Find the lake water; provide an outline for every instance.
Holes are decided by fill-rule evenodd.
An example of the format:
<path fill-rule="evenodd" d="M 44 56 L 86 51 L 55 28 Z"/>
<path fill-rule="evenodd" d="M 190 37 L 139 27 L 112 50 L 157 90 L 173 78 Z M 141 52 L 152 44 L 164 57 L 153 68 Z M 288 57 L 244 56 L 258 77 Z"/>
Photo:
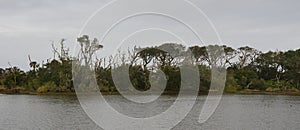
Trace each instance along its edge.
<path fill-rule="evenodd" d="M 300 96 L 261 95 L 225 95 L 215 113 L 208 121 L 203 124 L 197 123 L 201 107 L 205 99 L 205 96 L 200 96 L 197 103 L 185 119 L 174 128 L 175 130 L 204 129 L 218 129 L 239 130 L 243 129 L 248 130 L 265 129 L 279 129 L 300 130 Z M 101 130 L 84 112 L 75 96 L 47 96 L 25 95 L 0 95 L 0 129 L 26 129 L 30 130 L 39 129 L 59 129 L 63 130 L 68 129 L 80 129 L 84 130 L 91 129 L 97 129 Z M 131 107 L 119 96 L 106 96 L 111 105 L 117 110 L 125 114 L 132 116 L 140 115 L 145 116 L 149 116 L 157 114 L 161 111 L 166 110 L 172 103 L 176 97 L 168 96 L 162 96 L 154 105 L 157 110 L 150 109 L 144 107 L 142 111 L 139 107 Z"/>

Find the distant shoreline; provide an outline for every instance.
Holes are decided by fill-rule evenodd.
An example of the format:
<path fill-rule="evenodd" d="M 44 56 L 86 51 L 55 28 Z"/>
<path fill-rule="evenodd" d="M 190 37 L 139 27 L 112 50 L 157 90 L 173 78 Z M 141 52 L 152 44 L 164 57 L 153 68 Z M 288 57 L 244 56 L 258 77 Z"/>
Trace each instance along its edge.
<path fill-rule="evenodd" d="M 281 91 L 271 92 L 267 91 L 249 90 L 240 90 L 242 91 L 238 91 L 234 93 L 232 93 L 224 92 L 223 95 L 291 95 L 300 96 L 300 92 L 285 91 Z M 76 95 L 76 92 L 53 92 L 41 93 L 30 91 L 19 91 L 11 90 L 7 90 L 5 91 L 0 91 L 0 94 L 15 95 Z M 122 95 L 118 92 L 101 92 L 102 95 Z M 161 95 L 178 95 L 178 93 L 176 92 L 165 92 Z M 199 92 L 198 95 L 208 95 L 208 92 Z"/>

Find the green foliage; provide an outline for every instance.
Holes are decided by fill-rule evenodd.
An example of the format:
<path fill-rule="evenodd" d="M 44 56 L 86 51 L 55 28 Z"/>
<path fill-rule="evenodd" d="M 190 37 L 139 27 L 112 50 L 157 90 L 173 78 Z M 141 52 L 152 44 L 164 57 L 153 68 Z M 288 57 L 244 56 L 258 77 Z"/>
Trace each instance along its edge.
<path fill-rule="evenodd" d="M 7 87 L 6 89 L 4 85 L 0 85 L 0 92 L 1 92 L 7 89 Z"/>
<path fill-rule="evenodd" d="M 37 89 L 37 92 L 40 93 L 55 92 L 61 92 L 60 88 L 58 88 L 54 82 L 48 82 L 46 83 L 42 86 Z"/>
<path fill-rule="evenodd" d="M 28 85 L 30 89 L 35 90 L 42 85 L 41 84 L 41 83 L 39 79 L 35 78 L 30 78 L 28 82 Z"/>
<path fill-rule="evenodd" d="M 251 83 L 251 81 L 258 78 L 258 77 L 256 73 L 253 69 L 249 67 L 245 67 L 245 68 L 234 70 L 233 69 L 234 73 L 234 77 L 237 81 L 238 85 L 239 85 L 243 88 L 242 89 L 248 88 Z"/>
<path fill-rule="evenodd" d="M 294 87 L 290 87 L 292 88 L 288 89 L 289 92 L 299 92 L 300 90 Z"/>
<path fill-rule="evenodd" d="M 207 92 L 209 89 L 211 82 L 211 72 L 210 68 L 204 65 L 198 65 L 198 67 L 200 75 L 200 89 L 199 87 L 200 92 Z"/>
<path fill-rule="evenodd" d="M 267 87 L 276 88 L 280 88 L 280 89 L 284 87 L 285 85 L 286 87 L 287 82 L 283 80 L 277 80 L 279 81 L 273 80 L 267 80 L 265 83 L 265 84 Z"/>
<path fill-rule="evenodd" d="M 111 72 L 111 68 L 96 67 L 95 71 L 97 82 L 99 86 L 100 91 L 106 92 L 110 92 L 115 90 L 114 84 L 113 81 Z"/>
<path fill-rule="evenodd" d="M 198 63 L 201 61 L 206 61 L 208 58 L 208 53 L 207 55 L 206 47 L 193 46 L 189 48 L 191 51 L 195 59 L 195 62 Z"/>
<path fill-rule="evenodd" d="M 229 84 L 230 85 L 226 85 L 225 90 L 225 92 L 230 93 L 236 93 L 238 89 L 237 88 L 236 86 Z"/>
<path fill-rule="evenodd" d="M 131 81 L 132 85 L 138 90 L 142 91 L 146 91 L 146 90 L 150 89 L 149 74 L 151 73 L 147 70 L 145 70 L 140 66 L 132 66 L 128 69 L 130 70 L 129 73 L 131 74 L 129 74 Z"/>
<path fill-rule="evenodd" d="M 166 91 L 178 91 L 180 88 L 181 80 L 180 69 L 178 67 L 170 66 L 166 66 L 162 68 L 162 70 L 165 74 L 167 79 L 167 82 Z"/>
<path fill-rule="evenodd" d="M 265 81 L 263 80 L 257 79 L 253 79 L 251 82 L 251 86 L 250 84 L 249 89 L 250 89 L 265 90 L 266 88 Z"/>
<path fill-rule="evenodd" d="M 239 88 L 239 86 L 236 81 L 236 80 L 233 75 L 232 73 L 228 72 L 227 75 L 226 84 L 225 88 L 225 92 L 230 93 L 236 93 Z"/>

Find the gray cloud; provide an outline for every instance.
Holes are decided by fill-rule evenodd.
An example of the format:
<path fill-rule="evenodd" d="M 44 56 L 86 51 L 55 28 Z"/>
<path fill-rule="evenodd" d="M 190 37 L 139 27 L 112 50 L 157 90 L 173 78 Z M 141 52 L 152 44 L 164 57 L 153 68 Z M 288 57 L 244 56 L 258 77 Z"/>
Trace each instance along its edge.
<path fill-rule="evenodd" d="M 222 1 L 214 0 L 208 1 L 195 1 L 207 14 L 212 20 L 218 29 L 225 43 L 237 47 L 243 45 L 249 45 L 264 51 L 277 49 L 281 50 L 285 50 L 299 48 L 299 42 L 300 38 L 298 37 L 300 33 L 299 28 L 300 30 L 300 13 L 299 11 L 300 1 L 294 0 L 289 0 L 288 2 L 284 0 L 250 0 L 252 1 L 244 0 L 226 0 Z"/>

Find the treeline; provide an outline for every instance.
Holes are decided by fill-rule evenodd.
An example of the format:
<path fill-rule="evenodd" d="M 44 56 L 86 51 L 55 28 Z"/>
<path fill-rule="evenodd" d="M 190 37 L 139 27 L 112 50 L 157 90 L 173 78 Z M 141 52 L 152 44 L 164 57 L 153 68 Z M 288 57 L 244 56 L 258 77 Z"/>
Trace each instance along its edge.
<path fill-rule="evenodd" d="M 147 47 L 146 48 L 136 47 L 126 53 L 122 53 L 106 58 L 91 58 L 88 60 L 94 60 L 93 65 L 99 87 L 102 92 L 117 92 L 112 77 L 112 70 L 117 69 L 116 64 L 129 66 L 129 74 L 131 82 L 135 88 L 141 91 L 147 90 L 151 87 L 149 80 L 149 73 L 160 69 L 166 75 L 167 81 L 166 92 L 178 92 L 180 88 L 180 66 L 182 65 L 187 54 L 193 54 L 190 63 L 198 66 L 200 74 L 200 92 L 208 92 L 211 81 L 211 67 L 217 64 L 226 67 L 227 71 L 227 78 L 225 91 L 232 93 L 245 90 L 268 91 L 289 91 L 298 92 L 300 87 L 300 49 L 283 52 L 281 51 L 271 51 L 264 53 L 254 48 L 246 46 L 235 49 L 231 47 L 214 45 L 206 46 L 196 46 L 186 47 L 180 44 L 170 43 L 166 43 L 159 46 Z M 64 40 L 62 40 L 60 50 L 53 46 L 54 58 L 43 63 L 39 64 L 29 58 L 31 70 L 26 72 L 16 67 L 11 67 L 0 70 L 0 92 L 7 91 L 15 92 L 24 91 L 36 91 L 40 93 L 49 92 L 74 92 L 74 88 L 72 78 L 72 61 L 74 58 L 69 55 L 69 50 L 64 47 Z M 98 43 L 97 39 L 90 40 L 88 36 L 77 38 L 82 51 L 91 56 L 97 50 L 101 49 L 103 46 Z M 208 48 L 220 48 L 221 46 L 225 53 L 220 57 L 213 59 Z M 224 62 L 214 62 L 217 59 Z"/>
<path fill-rule="evenodd" d="M 46 60 L 46 63 L 39 64 L 38 62 L 32 61 L 30 56 L 28 56 L 29 60 L 29 65 L 31 69 L 26 72 L 16 67 L 5 68 L 5 69 L 0 68 L 0 91 L 4 92 L 13 93 L 19 93 L 20 91 L 35 92 L 35 91 L 40 92 L 73 92 L 74 90 L 72 79 L 72 59 L 69 53 L 69 49 L 66 49 L 64 45 L 64 38 L 60 43 L 61 45 L 60 49 L 57 49 L 53 44 L 52 47 L 54 54 L 53 59 Z"/>

